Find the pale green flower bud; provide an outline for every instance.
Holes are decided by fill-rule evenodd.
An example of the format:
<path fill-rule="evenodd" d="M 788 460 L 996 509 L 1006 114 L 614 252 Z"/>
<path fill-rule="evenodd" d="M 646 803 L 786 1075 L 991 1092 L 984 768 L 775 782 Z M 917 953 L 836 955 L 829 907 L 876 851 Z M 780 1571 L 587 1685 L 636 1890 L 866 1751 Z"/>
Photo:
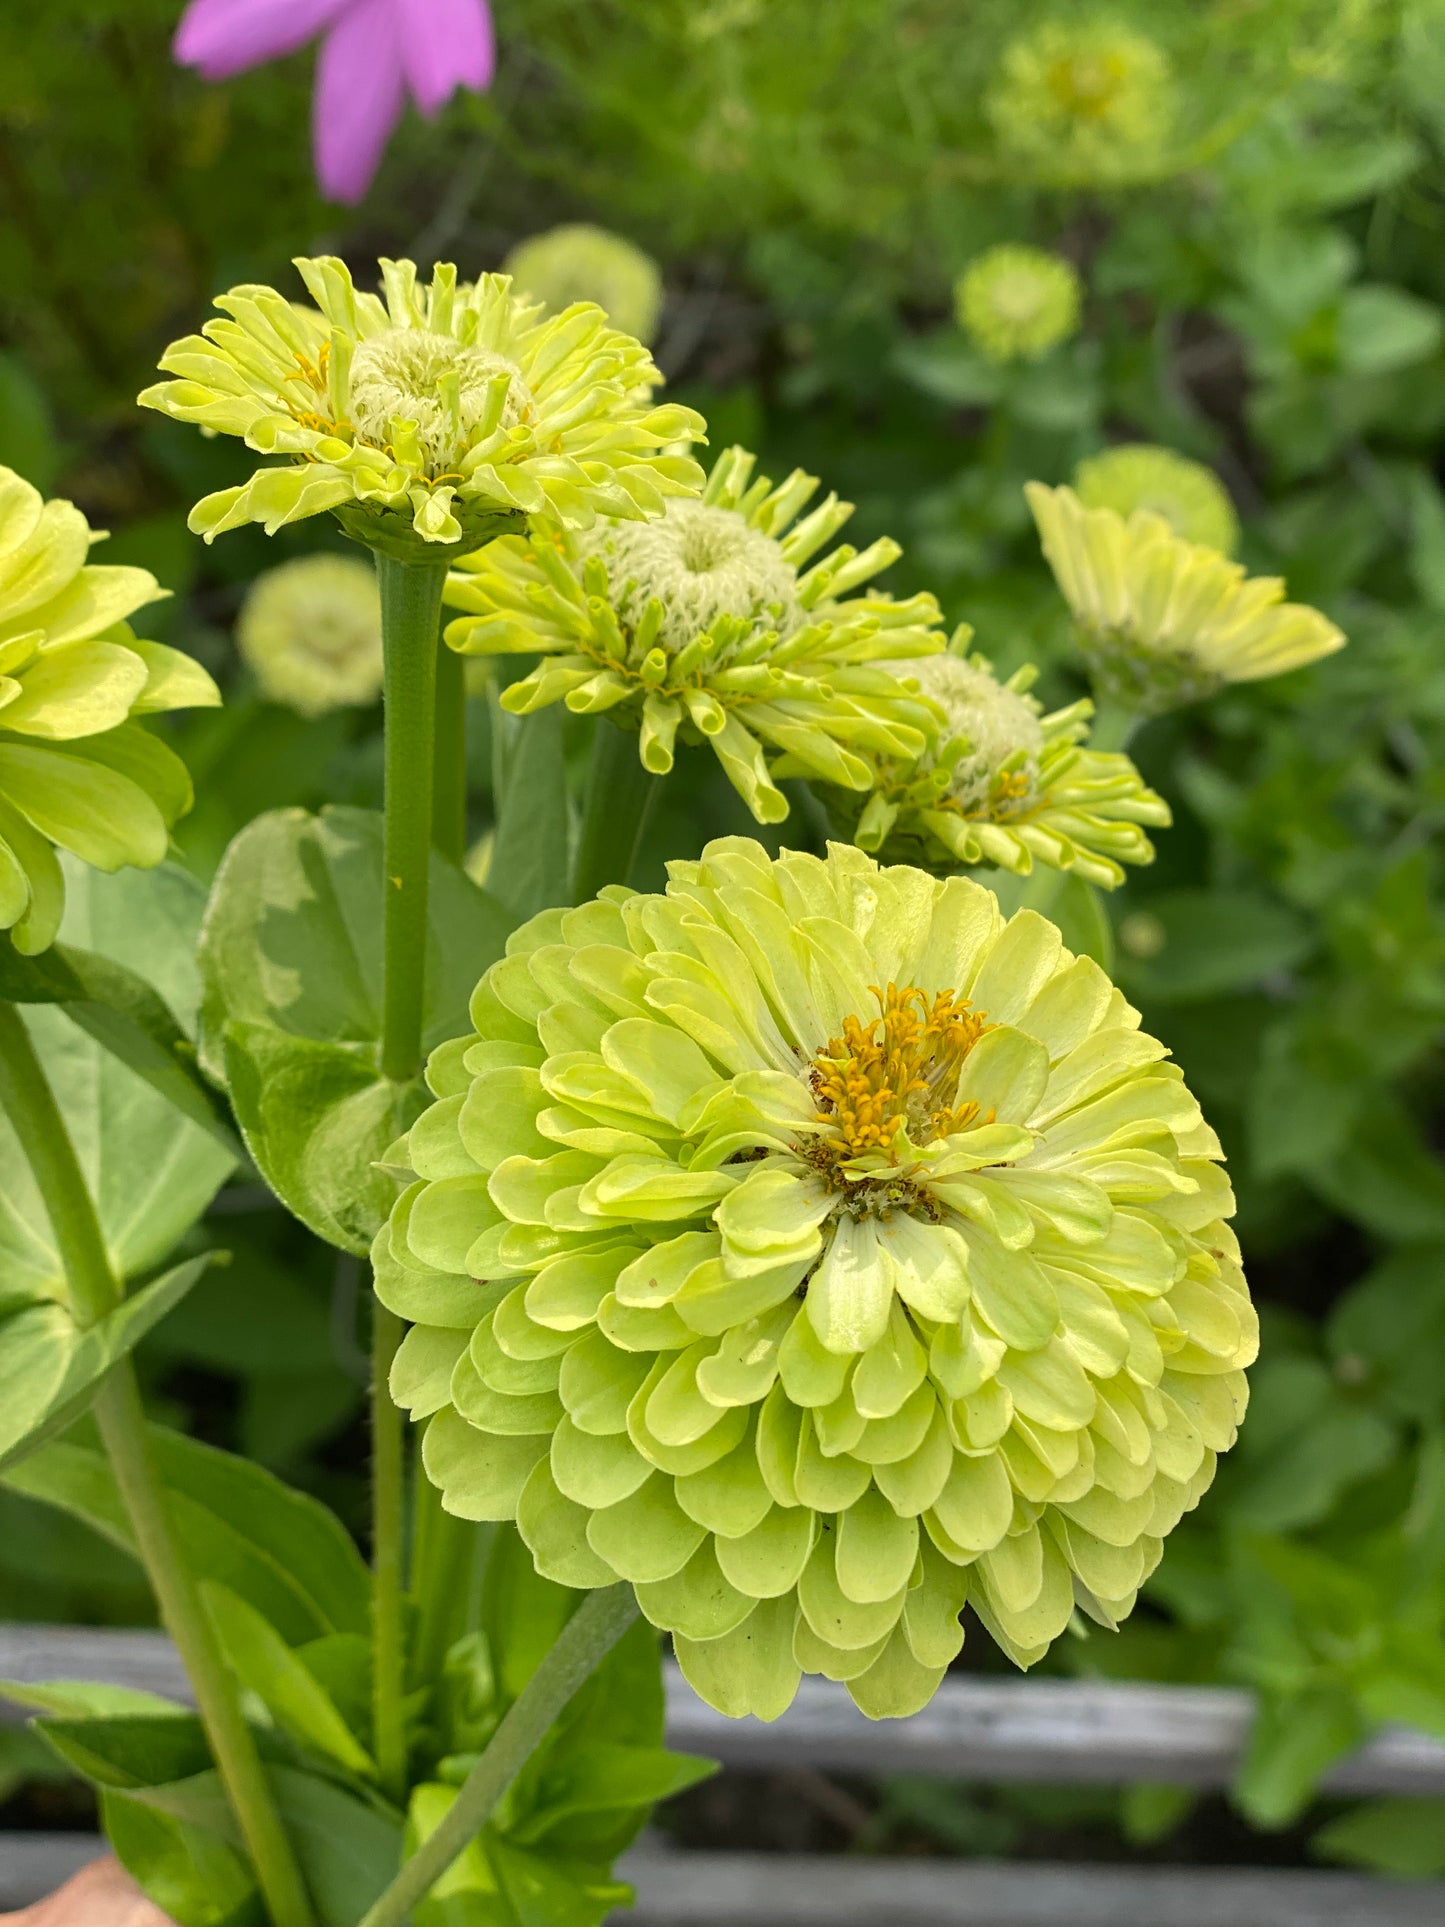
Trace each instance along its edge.
<path fill-rule="evenodd" d="M 1311 607 L 1284 602 L 1285 586 L 1280 578 L 1247 577 L 1243 568 L 1213 549 L 1181 539 L 1161 516 L 1140 509 L 1126 519 L 1109 507 L 1085 508 L 1073 490 L 1028 483 L 1025 492 L 1041 535 L 1044 553 L 1074 617 L 1078 642 L 1097 690 L 1144 714 L 1156 714 L 1209 696 L 1228 683 L 1264 679 L 1318 659 L 1343 647 L 1346 639 L 1337 626 Z"/>
<path fill-rule="evenodd" d="M 544 653 L 539 667 L 503 692 L 503 707 L 524 714 L 563 699 L 574 713 L 601 713 L 638 735 L 640 761 L 655 775 L 672 769 L 675 741 L 707 742 L 758 822 L 781 822 L 789 810 L 776 778 L 801 774 L 859 791 L 873 784 L 873 757 L 920 754 L 937 725 L 937 713 L 887 674 L 887 662 L 942 648 L 937 603 L 925 593 L 901 602 L 865 586 L 901 553 L 886 537 L 860 552 L 850 545 L 827 547 L 853 511 L 833 494 L 804 514 L 818 480 L 797 470 L 778 486 L 752 473 L 756 457 L 734 447 L 718 458 L 700 501 L 671 501 L 656 521 L 603 523 L 584 533 L 538 530 L 530 541 L 505 538 L 462 560 L 448 581 L 447 602 L 470 613 L 447 625 L 446 641 L 466 654 Z"/>
<path fill-rule="evenodd" d="M 1233 555 L 1241 532 L 1230 494 L 1213 470 L 1168 448 L 1145 444 L 1122 444 L 1079 463 L 1074 478 L 1074 489 L 1085 509 L 1108 508 L 1127 518 L 1139 509 L 1163 518 L 1181 539 Z"/>
<path fill-rule="evenodd" d="M 1167 167 L 1167 147 L 1176 120 L 1177 100 L 1169 57 L 1157 43 L 1119 22 L 1102 19 L 1076 21 L 1053 17 L 1027 30 L 1006 47 L 984 105 L 1003 154 L 1033 180 L 1061 185 L 1112 185 L 1148 178 Z"/>
<path fill-rule="evenodd" d="M 220 703 L 219 691 L 202 666 L 177 650 L 135 637 L 126 618 L 168 594 L 143 568 L 88 564 L 89 548 L 100 538 L 68 500 L 47 501 L 15 472 L 0 467 L 0 926 L 24 955 L 42 951 L 53 941 L 64 909 L 64 886 L 55 844 L 104 871 L 157 865 L 166 855 L 171 825 L 191 806 L 191 784 L 185 766 L 173 752 L 132 719 L 149 713 Z"/>
<path fill-rule="evenodd" d="M 593 224 L 563 224 L 520 243 L 508 256 L 504 266 L 520 296 L 542 303 L 549 313 L 559 312 L 576 302 L 592 302 L 602 309 L 613 326 L 647 344 L 655 337 L 663 296 L 662 277 L 656 262 L 646 252 L 621 236 Z"/>
<path fill-rule="evenodd" d="M 1168 826 L 1168 805 L 1145 785 L 1129 757 L 1087 748 L 1092 703 L 1086 700 L 1047 715 L 1028 691 L 1037 673 L 1030 664 L 1001 684 L 982 655 L 962 656 L 970 633 L 965 627 L 945 654 L 889 664 L 892 673 L 915 684 L 946 718 L 937 745 L 909 764 L 880 759 L 875 789 L 865 802 L 831 790 L 829 799 L 860 847 L 891 860 L 919 861 L 931 868 L 988 863 L 1027 876 L 1037 862 L 1111 889 L 1124 880 L 1123 864 L 1152 862 L 1155 853 L 1142 825 Z"/>
<path fill-rule="evenodd" d="M 290 561 L 259 575 L 247 595 L 236 625 L 236 642 L 264 697 L 312 718 L 342 706 L 370 704 L 380 695 L 383 673 L 380 600 L 374 570 L 360 559 L 331 555 L 315 555 Z"/>
<path fill-rule="evenodd" d="M 868 1715 L 905 1715 L 928 1701 L 960 1646 L 966 1601 L 1020 1665 L 1037 1660 L 1078 1608 L 1110 1626 L 1128 1612 L 1168 1533 L 1205 1490 L 1243 1412 L 1257 1328 L 1239 1264 L 1219 1144 L 1166 1054 L 1097 965 L 1064 950 L 1057 928 L 1028 910 L 1005 921 L 993 892 L 832 846 L 824 860 L 731 837 L 672 867 L 664 896 L 613 888 L 580 909 L 547 911 L 519 930 L 472 998 L 474 1034 L 439 1048 L 427 1073 L 437 1100 L 409 1132 L 410 1184 L 374 1249 L 379 1295 L 413 1324 L 392 1387 L 427 1427 L 423 1464 L 457 1516 L 515 1520 L 542 1574 L 581 1589 L 629 1580 L 700 1694 L 729 1714 L 779 1715 L 805 1671 L 843 1680 Z"/>
<path fill-rule="evenodd" d="M 343 261 L 324 256 L 295 263 L 317 306 L 308 310 L 266 287 L 242 286 L 216 299 L 225 316 L 168 348 L 160 366 L 175 378 L 145 390 L 140 403 L 282 459 L 241 485 L 207 497 L 193 509 L 189 525 L 209 541 L 226 529 L 257 521 L 270 533 L 288 523 L 331 510 L 354 539 L 407 559 L 434 558 L 437 545 L 475 544 L 540 514 L 573 528 L 588 528 L 600 516 L 641 519 L 660 514 L 668 498 L 695 495 L 702 473 L 686 453 L 662 452 L 671 444 L 705 440 L 705 426 L 694 410 L 650 400 L 662 378 L 641 342 L 609 325 L 600 308 L 581 302 L 547 318 L 513 292 L 509 276 L 492 274 L 461 284 L 452 265 L 440 264 L 424 288 L 411 261 L 381 261 L 385 299 L 357 290 Z"/>
<path fill-rule="evenodd" d="M 955 283 L 954 302 L 957 320 L 981 351 L 993 361 L 1037 360 L 1074 335 L 1079 323 L 1082 288 L 1073 266 L 1063 258 L 1032 247 L 1003 244 L 976 258 Z"/>

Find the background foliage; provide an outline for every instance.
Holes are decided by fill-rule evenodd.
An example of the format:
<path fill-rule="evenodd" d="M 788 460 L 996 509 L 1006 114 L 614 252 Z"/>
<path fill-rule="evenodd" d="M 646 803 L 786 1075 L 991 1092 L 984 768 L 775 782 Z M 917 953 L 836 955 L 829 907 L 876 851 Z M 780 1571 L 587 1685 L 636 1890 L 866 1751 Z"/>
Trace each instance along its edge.
<path fill-rule="evenodd" d="M 498 8 L 503 67 L 492 95 L 403 130 L 370 201 L 351 217 L 319 203 L 309 177 L 305 59 L 209 90 L 168 63 L 176 0 L 56 0 L 0 19 L 0 458 L 113 530 L 107 560 L 144 562 L 177 592 L 153 631 L 196 652 L 227 685 L 227 707 L 174 730 L 202 799 L 180 832 L 183 860 L 206 879 L 232 836 L 264 808 L 380 801 L 378 716 L 346 709 L 311 722 L 260 701 L 238 668 L 229 633 L 244 585 L 259 568 L 339 539 L 315 522 L 271 542 L 249 529 L 206 551 L 184 531 L 190 501 L 241 476 L 240 452 L 133 409 L 160 346 L 196 323 L 213 289 L 241 280 L 284 282 L 294 252 L 401 253 L 495 267 L 515 240 L 564 218 L 602 221 L 660 258 L 669 292 L 657 351 L 678 395 L 709 414 L 715 447 L 746 440 L 775 476 L 800 462 L 859 503 L 858 535 L 894 532 L 908 547 L 891 587 L 932 587 L 1005 673 L 1032 657 L 1057 702 L 1079 694 L 1060 605 L 1038 555 L 1020 484 L 1068 479 L 1078 459 L 1114 440 L 1162 441 L 1217 467 L 1244 518 L 1243 558 L 1337 618 L 1352 646 L 1319 667 L 1148 726 L 1137 759 L 1177 812 L 1156 864 L 1110 900 L 1120 979 L 1180 1059 L 1229 1149 L 1250 1276 L 1266 1317 L 1252 1420 L 1200 1513 L 1181 1526 L 1135 1620 L 1115 1639 L 1096 1633 L 1050 1662 L 1086 1673 L 1248 1683 L 1263 1708 L 1234 1806 L 1278 1845 L 1174 1792 L 978 1795 L 921 1782 L 813 1800 L 820 1834 L 976 1853 L 1111 1827 L 1149 1851 L 1288 1856 L 1302 1849 L 1406 1872 L 1445 1871 L 1442 1802 L 1310 1803 L 1317 1775 L 1378 1718 L 1404 1718 L 1445 1735 L 1445 1065 L 1445 887 L 1439 854 L 1445 737 L 1445 4 L 1440 0 L 1164 0 L 1107 9 L 1167 49 L 1175 86 L 1171 134 L 1128 186 L 1050 185 L 987 106 L 1004 44 L 1051 12 L 1028 0 L 511 0 Z M 146 1348 L 153 1410 L 356 1511 L 363 1362 L 354 1334 L 361 1269 L 291 1224 L 254 1180 L 223 1188 L 197 1243 L 231 1249 Z M 950 284 L 975 253 L 1003 239 L 1057 248 L 1079 267 L 1087 292 L 1083 334 L 1038 363 L 1003 370 L 982 360 L 950 320 Z M 136 1569 L 77 1524 L 8 1493 L 0 1499 L 0 1586 L 12 1615 L 126 1621 L 145 1610 Z M 656 838 L 677 850 L 748 824 L 701 752 L 674 782 Z M 526 766 L 483 693 L 470 702 L 475 834 L 489 827 L 493 774 Z M 766 1831 L 758 1806 L 720 1782 L 681 1811 L 681 1827 Z M 12 1783 L 36 1757 L 7 1740 Z M 788 839 L 818 834 L 800 809 Z"/>

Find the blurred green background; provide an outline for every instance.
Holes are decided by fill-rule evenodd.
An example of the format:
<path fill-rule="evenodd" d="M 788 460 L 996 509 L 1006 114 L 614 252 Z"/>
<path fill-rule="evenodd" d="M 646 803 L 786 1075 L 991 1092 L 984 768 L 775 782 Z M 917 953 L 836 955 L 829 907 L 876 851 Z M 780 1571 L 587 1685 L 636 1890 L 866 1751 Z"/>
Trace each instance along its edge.
<path fill-rule="evenodd" d="M 1445 1801 L 1321 1801 L 1317 1776 L 1382 1718 L 1445 1731 L 1445 897 L 1438 838 L 1445 811 L 1445 0 L 1155 0 L 1094 10 L 1019 0 L 500 0 L 498 83 L 429 126 L 409 118 L 360 210 L 325 206 L 310 183 L 307 55 L 211 89 L 169 63 L 179 0 L 54 0 L 0 17 L 0 459 L 113 531 L 105 559 L 144 563 L 175 593 L 149 630 L 196 652 L 224 682 L 228 706 L 173 731 L 199 787 L 180 852 L 202 878 L 243 823 L 277 804 L 380 801 L 379 716 L 349 708 L 309 721 L 258 698 L 230 638 L 248 580 L 281 559 L 343 544 L 328 525 L 232 534 L 208 551 L 184 529 L 190 502 L 248 471 L 246 452 L 134 409 L 163 344 L 200 323 L 213 291 L 250 279 L 287 287 L 292 254 L 340 251 L 360 273 L 380 253 L 496 268 L 516 241 L 566 219 L 605 224 L 657 258 L 668 290 L 655 350 L 675 393 L 709 415 L 714 449 L 742 439 L 775 477 L 801 463 L 859 505 L 851 535 L 895 534 L 907 547 L 888 587 L 933 589 L 1004 673 L 1035 659 L 1050 706 L 1080 694 L 1062 607 L 1039 558 L 1020 484 L 1068 479 L 1079 459 L 1116 440 L 1162 442 L 1216 467 L 1244 520 L 1243 558 L 1343 624 L 1351 647 L 1320 666 L 1148 725 L 1135 753 L 1177 814 L 1155 864 L 1111 899 L 1120 980 L 1179 1058 L 1228 1148 L 1249 1272 L 1266 1324 L 1250 1422 L 1200 1512 L 1184 1522 L 1127 1629 L 1062 1643 L 1051 1669 L 1252 1686 L 1262 1713 L 1230 1804 L 1164 1789 L 1058 1793 L 894 1782 L 794 1797 L 782 1832 L 775 1802 L 724 1778 L 673 1818 L 691 1839 L 977 1853 L 1060 1851 L 1247 1860 L 1326 1857 L 1408 1873 L 1445 1872 Z M 234 1250 L 143 1353 L 154 1409 L 313 1488 L 355 1518 L 363 1460 L 357 1266 L 313 1241 L 253 1184 L 222 1192 L 206 1235 Z M 1065 254 L 1087 290 L 1081 334 L 1035 363 L 989 364 L 952 322 L 951 286 L 973 256 L 998 241 L 1026 241 Z M 11 1616 L 127 1622 L 147 1610 L 138 1573 L 56 1514 L 0 1497 L 0 1604 Z M 1017 47 L 1053 16 L 1158 52 L 1104 156 L 1071 148 L 1018 78 Z M 708 756 L 683 760 L 652 838 L 675 853 L 749 824 Z M 484 692 L 470 702 L 474 834 L 489 826 L 492 715 Z M 4 1737 L 0 1778 L 31 1818 L 46 1809 L 27 1742 Z M 804 844 L 817 833 L 800 813 L 783 834 Z M 980 1636 L 961 1663 L 996 1663 Z"/>

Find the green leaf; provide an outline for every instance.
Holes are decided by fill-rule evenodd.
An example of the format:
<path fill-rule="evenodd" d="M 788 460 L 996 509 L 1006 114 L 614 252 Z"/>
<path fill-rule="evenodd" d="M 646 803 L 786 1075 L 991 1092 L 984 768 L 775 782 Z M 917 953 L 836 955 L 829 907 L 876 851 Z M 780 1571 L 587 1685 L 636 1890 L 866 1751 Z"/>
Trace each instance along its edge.
<path fill-rule="evenodd" d="M 37 1682 L 0 1680 L 0 1695 L 21 1706 L 62 1717 L 118 1717 L 131 1715 L 189 1717 L 188 1709 L 161 1696 L 141 1690 L 107 1682 L 63 1680 Z"/>
<path fill-rule="evenodd" d="M 1362 1803 L 1326 1825 L 1311 1839 L 1311 1850 L 1322 1857 L 1403 1878 L 1422 1878 L 1445 1873 L 1445 1796 L 1383 1798 Z"/>
<path fill-rule="evenodd" d="M 395 1192 L 373 1166 L 430 1099 L 420 1079 L 401 1087 L 381 1078 L 377 1066 L 381 1022 L 383 917 L 382 818 L 374 812 L 330 808 L 317 818 L 298 810 L 273 811 L 250 824 L 231 844 L 214 884 L 201 939 L 203 1061 L 211 1074 L 225 1078 L 248 1149 L 273 1190 L 319 1237 L 364 1256 Z M 431 873 L 424 1044 L 427 1049 L 466 1030 L 468 997 L 481 973 L 502 951 L 513 919 L 458 869 L 434 856 Z"/>
<path fill-rule="evenodd" d="M 207 1130 L 182 1114 L 146 1081 L 52 1007 L 33 1006 L 23 1013 L 85 1172 L 112 1259 L 124 1277 L 140 1276 L 162 1262 L 209 1203 L 235 1162 Z M 149 982 L 182 1026 L 192 1021 L 200 988 L 193 953 L 203 903 L 199 885 L 179 869 L 127 870 L 110 877 L 69 861 L 63 938 Z M 65 1297 L 64 1274 L 45 1208 L 9 1122 L 0 1117 L 0 1306 Z"/>
<path fill-rule="evenodd" d="M 568 804 L 564 769 L 562 709 L 556 705 L 526 717 L 511 717 L 494 702 L 492 712 L 494 733 L 506 752 L 498 756 L 498 776 L 495 787 L 497 827 L 487 880 L 488 890 L 521 922 L 543 909 L 569 902 L 568 855 Z"/>
<path fill-rule="evenodd" d="M 66 1308 L 53 1302 L 25 1306 L 0 1320 L 0 1469 L 15 1464 L 68 1426 L 85 1411 L 111 1369 L 184 1297 L 212 1261 L 225 1255 L 209 1252 L 179 1265 L 126 1298 L 116 1309 L 89 1329 L 77 1328 Z"/>
<path fill-rule="evenodd" d="M 1267 898 L 1223 890 L 1182 890 L 1152 897 L 1139 907 L 1158 924 L 1148 957 L 1120 954 L 1117 977 L 1130 993 L 1159 1002 L 1200 1000 L 1262 981 L 1303 961 L 1314 942 L 1302 920 L 1285 906 Z"/>
<path fill-rule="evenodd" d="M 304 1663 L 257 1610 L 223 1584 L 203 1582 L 202 1595 L 226 1657 L 241 1683 L 261 1700 L 279 1726 L 350 1773 L 366 1779 L 375 1777 L 375 1764 L 354 1735 L 327 1692 Z"/>
<path fill-rule="evenodd" d="M 353 1927 L 396 1874 L 400 1864 L 402 1831 L 400 1817 L 388 1808 L 355 1797 L 326 1780 L 292 1767 L 272 1767 L 269 1774 L 276 1788 L 283 1817 L 323 1927 Z"/>
<path fill-rule="evenodd" d="M 35 1728 L 69 1765 L 99 1786 L 124 1790 L 147 1789 L 192 1779 L 210 1769 L 208 1745 L 199 1719 L 193 1715 L 168 1713 L 161 1715 L 126 1714 L 89 1717 L 45 1716 L 34 1721 Z"/>
<path fill-rule="evenodd" d="M 152 1901 L 180 1927 L 258 1927 L 264 1924 L 257 1888 L 244 1858 L 231 1845 L 209 1833 L 112 1790 L 101 1795 L 103 1828 L 117 1857 Z"/>
<path fill-rule="evenodd" d="M 1391 373 L 1425 359 L 1439 348 L 1444 324 L 1439 308 L 1395 287 L 1364 285 L 1348 289 L 1341 302 L 1337 325 L 1337 346 L 1341 366 L 1352 374 L 1369 375 Z"/>
<path fill-rule="evenodd" d="M 62 459 L 51 409 L 43 391 L 20 360 L 9 355 L 0 355 L 0 463 L 16 471 L 44 494 L 48 494 L 59 475 Z"/>
<path fill-rule="evenodd" d="M 177 1527 L 196 1578 L 223 1584 L 249 1603 L 293 1646 L 333 1632 L 367 1633 L 370 1621 L 370 1577 L 342 1523 L 318 1501 L 291 1489 L 257 1465 L 162 1428 L 151 1427 L 152 1442 Z M 57 1506 L 86 1522 L 124 1550 L 135 1551 L 128 1521 L 105 1456 L 96 1445 L 69 1438 L 50 1443 L 1 1477 L 13 1490 Z"/>
<path fill-rule="evenodd" d="M 892 366 L 906 381 L 949 407 L 991 406 L 1000 399 L 1006 385 L 1006 373 L 998 364 L 988 361 L 957 328 L 946 328 L 925 337 L 904 338 L 893 352 Z"/>
<path fill-rule="evenodd" d="M 536 1790 L 536 1806 L 525 1822 L 514 1829 L 513 1837 L 522 1843 L 536 1843 L 577 1815 L 615 1812 L 636 1807 L 647 1809 L 716 1773 L 717 1763 L 697 1756 L 672 1753 L 660 1747 L 639 1747 L 596 1742 L 569 1746 L 543 1775 Z"/>
<path fill-rule="evenodd" d="M 1262 1697 L 1242 1765 L 1234 1785 L 1234 1797 L 1244 1812 L 1257 1825 L 1273 1829 L 1287 1824 L 1308 1804 L 1317 1781 L 1330 1765 L 1362 1743 L 1367 1723 L 1352 1697 L 1342 1689 L 1321 1685 L 1290 1696 L 1268 1694 Z"/>
<path fill-rule="evenodd" d="M 611 1878 L 605 1867 L 527 1852 L 493 1837 L 487 1841 L 488 1858 L 519 1927 L 598 1927 L 618 1909 L 628 1907 L 634 1897 L 632 1888 Z"/>

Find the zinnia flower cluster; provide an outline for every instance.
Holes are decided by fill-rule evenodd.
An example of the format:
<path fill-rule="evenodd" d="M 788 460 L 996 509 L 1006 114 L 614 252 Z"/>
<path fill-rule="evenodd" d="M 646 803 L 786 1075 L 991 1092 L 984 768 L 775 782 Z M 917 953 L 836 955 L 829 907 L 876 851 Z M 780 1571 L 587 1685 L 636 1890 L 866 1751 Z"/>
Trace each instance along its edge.
<path fill-rule="evenodd" d="M 323 256 L 295 263 L 317 307 L 300 307 L 266 286 L 241 286 L 216 299 L 224 317 L 168 348 L 159 365 L 176 379 L 154 384 L 139 397 L 142 404 L 216 432 L 240 436 L 251 449 L 283 460 L 196 504 L 189 525 L 208 540 L 228 529 L 259 521 L 267 531 L 330 510 L 355 539 L 411 559 L 435 557 L 435 546 L 479 541 L 541 513 L 569 527 L 590 527 L 599 516 L 639 519 L 660 514 L 671 496 L 695 494 L 702 473 L 687 455 L 659 453 L 664 443 L 706 439 L 702 418 L 688 408 L 652 405 L 648 397 L 662 379 L 640 342 L 610 326 L 600 308 L 580 303 L 545 319 L 517 297 L 503 274 L 459 284 L 454 266 L 439 264 L 425 288 L 410 261 L 382 261 L 385 298 L 357 290 L 343 261 Z"/>
<path fill-rule="evenodd" d="M 915 683 L 947 718 L 936 745 L 911 763 L 880 762 L 874 791 L 864 800 L 833 791 L 829 798 L 841 818 L 852 821 L 857 846 L 892 860 L 920 862 L 931 868 L 987 863 L 1026 876 L 1038 862 L 1110 889 L 1124 881 L 1123 863 L 1148 863 L 1155 853 L 1142 825 L 1167 826 L 1171 819 L 1167 803 L 1146 786 L 1128 755 L 1095 751 L 1087 746 L 1093 704 L 1086 699 L 1047 715 L 1028 691 L 1038 672 L 1028 664 L 1001 684 L 983 655 L 961 656 L 969 631 L 956 634 L 949 652 L 912 662 L 891 663 L 892 672 Z"/>
<path fill-rule="evenodd" d="M 1029 483 L 1025 491 L 1041 536 L 1044 553 L 1073 614 L 1078 641 L 1096 688 L 1145 716 L 1208 697 L 1227 683 L 1270 678 L 1343 648 L 1346 639 L 1337 626 L 1314 608 L 1284 601 L 1285 585 L 1280 578 L 1247 577 L 1243 568 L 1214 549 L 1179 538 L 1164 518 L 1141 508 L 1126 518 L 1109 507 L 1085 508 L 1072 489 Z"/>
<path fill-rule="evenodd" d="M 89 564 L 89 550 L 97 539 L 80 510 L 64 499 L 45 502 L 37 490 L 10 469 L 0 469 L 0 926 L 23 954 L 38 954 L 53 941 L 64 910 L 64 883 L 55 845 L 104 871 L 157 865 L 167 853 L 170 826 L 191 806 L 191 781 L 182 760 L 133 719 L 150 713 L 220 703 L 217 687 L 201 665 L 175 649 L 135 637 L 126 618 L 167 594 L 143 568 Z"/>
<path fill-rule="evenodd" d="M 580 534 L 538 531 L 530 541 L 504 537 L 463 561 L 449 579 L 446 601 L 471 613 L 447 625 L 446 641 L 466 654 L 542 653 L 539 667 L 504 690 L 503 707 L 523 715 L 563 699 L 574 713 L 602 713 L 639 736 L 639 760 L 655 775 L 671 770 L 676 740 L 707 742 L 758 822 L 776 823 L 789 813 L 776 778 L 798 774 L 860 791 L 874 782 L 872 756 L 911 757 L 922 751 L 938 719 L 883 666 L 942 647 L 937 603 L 926 593 L 901 602 L 863 586 L 900 556 L 899 545 L 883 537 L 861 552 L 846 544 L 819 556 L 853 512 L 833 494 L 797 520 L 818 489 L 817 479 L 795 470 L 780 486 L 753 474 L 754 456 L 732 447 L 715 463 L 701 501 L 672 500 L 650 524 L 601 524 Z"/>
<path fill-rule="evenodd" d="M 832 846 L 826 860 L 726 838 L 672 869 L 662 896 L 612 889 L 579 909 L 548 911 L 520 929 L 474 993 L 474 1034 L 439 1049 L 428 1071 L 437 1102 L 412 1127 L 405 1154 L 415 1175 L 376 1244 L 378 1291 L 415 1325 L 399 1355 L 393 1390 L 428 1425 L 423 1462 L 455 1514 L 516 1520 L 541 1573 L 583 1589 L 628 1579 L 700 1694 L 728 1713 L 777 1716 L 806 1670 L 842 1680 L 870 1716 L 907 1714 L 927 1701 L 960 1646 L 965 1601 L 1020 1665 L 1036 1660 L 1079 1608 L 1109 1626 L 1127 1613 L 1167 1534 L 1205 1489 L 1242 1413 L 1255 1336 L 1216 1139 L 1165 1052 L 1098 966 L 1065 950 L 1055 926 L 1025 910 L 1005 922 L 993 892 Z"/>

